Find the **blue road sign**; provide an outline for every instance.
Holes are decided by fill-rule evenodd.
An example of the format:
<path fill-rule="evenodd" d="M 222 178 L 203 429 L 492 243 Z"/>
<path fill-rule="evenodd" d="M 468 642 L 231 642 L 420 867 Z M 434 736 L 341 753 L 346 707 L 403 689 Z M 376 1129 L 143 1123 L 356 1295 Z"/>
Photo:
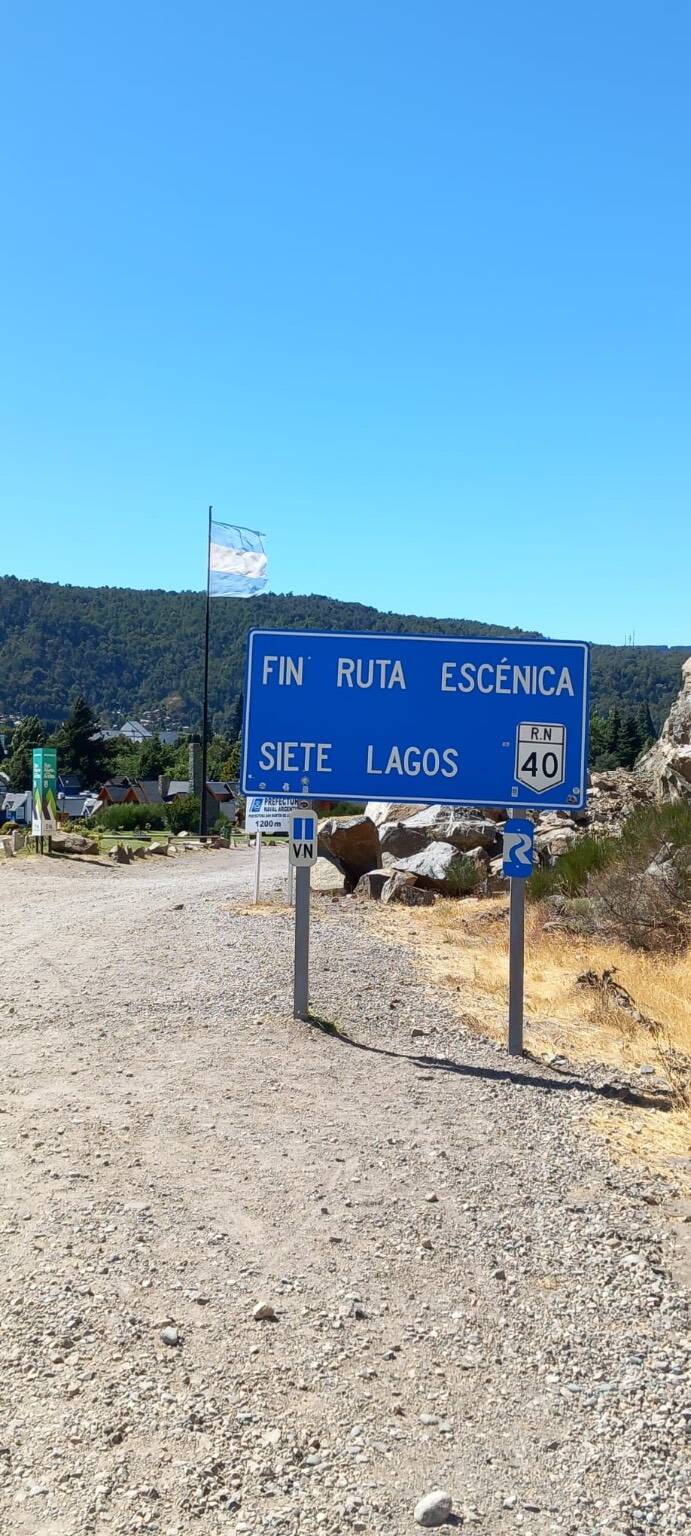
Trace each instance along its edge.
<path fill-rule="evenodd" d="M 258 629 L 248 636 L 242 778 L 243 793 L 296 797 L 544 808 L 581 808 L 586 803 L 589 647 L 579 642 L 347 634 Z"/>
<path fill-rule="evenodd" d="M 513 878 L 528 878 L 532 872 L 533 864 L 534 826 L 530 820 L 521 818 L 513 818 L 506 822 L 503 833 L 503 874 Z"/>

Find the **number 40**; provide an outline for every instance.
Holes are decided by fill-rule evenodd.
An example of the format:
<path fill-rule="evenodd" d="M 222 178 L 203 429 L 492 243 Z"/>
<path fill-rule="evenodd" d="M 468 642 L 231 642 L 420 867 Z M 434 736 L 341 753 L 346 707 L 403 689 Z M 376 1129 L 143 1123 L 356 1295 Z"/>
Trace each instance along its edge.
<path fill-rule="evenodd" d="M 540 774 L 549 779 L 555 778 L 560 770 L 560 763 L 556 753 L 552 749 L 542 753 L 540 762 L 538 758 L 538 754 L 534 749 L 521 765 L 521 772 L 530 774 L 533 778 Z"/>

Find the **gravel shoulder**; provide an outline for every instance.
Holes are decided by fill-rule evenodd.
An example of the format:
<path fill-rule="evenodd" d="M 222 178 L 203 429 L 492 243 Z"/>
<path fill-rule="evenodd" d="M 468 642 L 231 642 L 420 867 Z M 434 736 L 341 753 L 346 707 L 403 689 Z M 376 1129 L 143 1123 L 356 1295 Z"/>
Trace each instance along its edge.
<path fill-rule="evenodd" d="M 0 1529 L 9 1535 L 70 1536 L 95 1531 L 295 1536 L 322 1531 L 398 1536 L 414 1531 L 413 1508 L 434 1487 L 449 1490 L 458 1519 L 482 1536 L 635 1536 L 647 1530 L 676 1536 L 690 1528 L 688 1310 L 680 1260 L 690 1213 L 659 1178 L 614 1165 L 589 1128 L 598 1085 L 520 1063 L 465 1031 L 441 994 L 420 979 L 409 950 L 378 939 L 355 902 L 314 896 L 312 933 L 313 1025 L 297 1024 L 290 1016 L 292 921 L 279 901 L 285 853 L 267 849 L 263 868 L 267 905 L 250 910 L 251 854 L 238 850 L 114 868 L 61 861 L 12 861 L 0 871 L 6 942 L 0 1010 L 4 1072 L 0 1093 L 2 1292 L 0 1308 Z M 254 1321 L 262 1301 L 273 1307 L 277 1321 Z"/>

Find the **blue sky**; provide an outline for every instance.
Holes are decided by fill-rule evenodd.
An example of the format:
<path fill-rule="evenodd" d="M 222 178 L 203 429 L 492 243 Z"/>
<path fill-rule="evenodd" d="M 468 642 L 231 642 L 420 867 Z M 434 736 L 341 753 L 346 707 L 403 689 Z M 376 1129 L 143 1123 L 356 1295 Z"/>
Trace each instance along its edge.
<path fill-rule="evenodd" d="M 3 7 L 0 55 L 0 133 L 2 137 L 0 571 L 74 583 L 199 588 L 205 580 L 206 509 L 267 531 L 273 590 L 326 593 L 400 611 L 481 618 L 573 637 L 681 644 L 690 641 L 691 485 L 691 112 L 688 89 L 691 12 L 680 0 L 475 5 L 461 0 L 364 0 L 244 4 L 217 0 L 96 6 L 73 0 Z"/>

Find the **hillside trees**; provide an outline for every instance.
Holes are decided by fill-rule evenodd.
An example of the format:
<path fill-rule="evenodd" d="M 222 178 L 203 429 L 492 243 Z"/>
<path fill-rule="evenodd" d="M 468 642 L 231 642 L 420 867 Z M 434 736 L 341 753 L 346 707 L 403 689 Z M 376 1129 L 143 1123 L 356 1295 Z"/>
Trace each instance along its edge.
<path fill-rule="evenodd" d="M 598 714 L 591 715 L 590 728 L 590 767 L 596 771 L 605 771 L 621 767 L 632 769 L 640 753 L 650 746 L 656 735 L 649 708 L 645 706 L 635 712 L 623 712 L 616 707 L 605 717 Z"/>
<path fill-rule="evenodd" d="M 8 776 L 10 790 L 20 792 L 30 789 L 32 784 L 32 748 L 44 745 L 46 741 L 46 733 L 41 721 L 36 715 L 31 715 L 22 720 L 12 733 L 11 750 L 4 769 Z"/>
<path fill-rule="evenodd" d="M 64 718 L 76 693 L 83 693 L 101 716 L 120 712 L 135 713 L 167 707 L 188 724 L 196 727 L 201 716 L 204 600 L 202 593 L 83 588 L 0 577 L 0 714 L 36 714 L 45 721 Z M 327 597 L 267 594 L 250 599 L 219 599 L 212 604 L 210 647 L 210 708 L 214 731 L 237 738 L 246 636 L 250 627 L 423 634 L 520 636 L 520 630 L 459 618 L 442 620 L 383 612 L 359 603 L 338 602 Z M 691 648 L 594 646 L 592 709 L 605 718 L 614 707 L 633 714 L 646 704 L 658 729 L 679 686 L 681 664 Z"/>

